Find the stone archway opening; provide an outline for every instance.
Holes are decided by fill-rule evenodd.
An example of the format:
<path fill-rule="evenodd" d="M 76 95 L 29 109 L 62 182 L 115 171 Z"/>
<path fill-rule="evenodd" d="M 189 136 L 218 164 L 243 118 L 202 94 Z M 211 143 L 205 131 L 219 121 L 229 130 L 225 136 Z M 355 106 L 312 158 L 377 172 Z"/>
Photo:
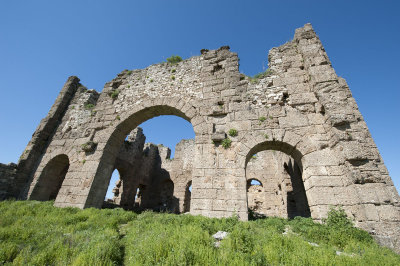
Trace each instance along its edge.
<path fill-rule="evenodd" d="M 252 178 L 247 180 L 246 189 L 247 187 L 247 201 L 248 205 L 249 217 L 250 218 L 262 217 L 265 216 L 265 209 L 264 205 L 266 205 L 263 185 L 259 180 L 255 178 Z"/>
<path fill-rule="evenodd" d="M 105 149 L 116 150 L 117 143 L 115 138 L 122 139 L 122 143 L 115 157 L 113 168 L 118 170 L 121 176 L 115 181 L 109 183 L 108 194 L 113 193 L 111 203 L 125 209 L 141 211 L 148 209 L 155 211 L 161 211 L 177 213 L 183 212 L 185 183 L 187 179 L 191 177 L 194 143 L 194 139 L 189 140 L 182 140 L 171 149 L 163 144 L 155 144 L 151 142 L 160 140 L 145 136 L 145 132 L 157 133 L 158 137 L 163 134 L 171 138 L 171 133 L 167 129 L 172 129 L 187 132 L 189 126 L 193 139 L 194 137 L 194 130 L 188 118 L 177 109 L 165 107 L 150 108 L 139 116 L 145 121 L 140 120 L 134 115 L 121 123 L 111 137 Z M 158 124 L 162 118 L 171 117 L 180 119 L 180 124 L 185 123 L 186 129 L 169 121 L 165 122 L 163 127 L 155 129 L 154 122 L 150 130 L 146 132 L 146 124 L 152 120 Z M 103 155 L 99 168 L 113 159 Z M 122 137 L 122 132 L 130 132 L 127 136 Z M 188 135 L 174 134 L 184 138 Z M 105 181 L 110 178 L 102 175 Z M 170 156 L 176 149 L 175 156 Z M 107 207 L 107 201 L 102 206 Z M 189 151 L 190 156 L 186 156 Z M 135 123 L 139 125 L 134 127 Z"/>
<path fill-rule="evenodd" d="M 44 201 L 51 200 L 55 200 L 61 187 L 69 168 L 69 160 L 68 155 L 62 154 L 56 156 L 50 160 L 44 168 L 38 179 L 38 181 L 31 193 L 29 199 L 34 200 Z"/>
<path fill-rule="evenodd" d="M 302 171 L 301 160 L 301 154 L 293 148 L 286 144 L 270 142 L 262 144 L 252 149 L 247 157 L 246 170 L 247 194 L 249 217 L 251 219 L 256 218 L 273 216 L 285 218 L 293 218 L 297 216 L 306 217 L 310 217 L 311 215 L 302 177 Z"/>

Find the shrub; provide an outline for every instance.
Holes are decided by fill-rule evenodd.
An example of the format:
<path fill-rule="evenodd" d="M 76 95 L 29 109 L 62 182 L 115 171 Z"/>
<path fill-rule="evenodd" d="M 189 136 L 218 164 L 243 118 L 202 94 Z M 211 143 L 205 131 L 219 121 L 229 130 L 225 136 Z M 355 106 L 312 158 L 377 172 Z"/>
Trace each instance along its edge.
<path fill-rule="evenodd" d="M 175 80 L 175 76 L 172 75 L 171 78 L 173 80 Z"/>
<path fill-rule="evenodd" d="M 97 143 L 92 141 L 89 141 L 81 145 L 82 150 L 86 152 L 89 152 L 94 151 L 97 146 Z"/>
<path fill-rule="evenodd" d="M 132 70 L 128 70 L 127 73 L 127 75 L 131 75 L 132 74 Z"/>
<path fill-rule="evenodd" d="M 262 72 L 261 72 L 257 74 L 252 77 L 249 77 L 251 83 L 258 83 L 260 79 L 266 78 L 267 77 L 273 74 L 273 71 L 272 70 L 268 68 L 266 71 Z"/>
<path fill-rule="evenodd" d="M 86 110 L 90 110 L 94 108 L 95 107 L 94 104 L 88 103 L 90 104 L 87 104 L 84 106 Z"/>
<path fill-rule="evenodd" d="M 119 90 L 115 89 L 116 90 L 111 90 L 108 94 L 112 99 L 116 99 L 117 98 L 119 94 Z"/>
<path fill-rule="evenodd" d="M 346 227 L 352 227 L 353 225 L 353 223 L 342 208 L 340 207 L 336 207 L 338 208 L 331 207 L 328 213 L 328 217 L 323 221 L 325 222 L 327 226 L 343 228 Z"/>
<path fill-rule="evenodd" d="M 176 71 L 176 69 L 172 69 L 171 72 L 171 73 L 175 73 Z"/>
<path fill-rule="evenodd" d="M 238 131 L 237 130 L 232 128 L 233 129 L 230 129 L 228 133 L 230 135 L 228 136 L 234 137 L 238 135 Z"/>
<path fill-rule="evenodd" d="M 266 119 L 266 117 L 264 116 L 260 117 L 259 116 L 259 121 L 262 122 L 264 122 Z"/>
<path fill-rule="evenodd" d="M 226 138 L 221 142 L 223 143 L 221 143 L 224 148 L 227 149 L 230 147 L 232 142 L 231 139 L 227 138 Z"/>
<path fill-rule="evenodd" d="M 167 62 L 173 65 L 176 64 L 177 64 L 182 61 L 182 58 L 181 57 L 176 55 L 172 55 L 171 57 L 167 58 Z"/>

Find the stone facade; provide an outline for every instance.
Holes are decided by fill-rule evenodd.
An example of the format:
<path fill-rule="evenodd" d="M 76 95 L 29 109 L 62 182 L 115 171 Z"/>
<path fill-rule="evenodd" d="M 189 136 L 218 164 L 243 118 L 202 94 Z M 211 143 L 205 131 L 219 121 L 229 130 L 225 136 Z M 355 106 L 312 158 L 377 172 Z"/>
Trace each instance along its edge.
<path fill-rule="evenodd" d="M 101 93 L 86 90 L 77 77 L 69 78 L 48 115 L 40 124 L 19 161 L 12 188 L 8 191 L 8 195 L 24 199 L 35 198 L 36 191 L 44 190 L 48 200 L 56 190 L 55 206 L 69 206 L 82 208 L 102 206 L 111 175 L 126 136 L 142 122 L 160 115 L 174 115 L 182 117 L 191 123 L 195 132 L 190 209 L 190 213 L 214 217 L 226 217 L 236 213 L 244 220 L 248 218 L 246 166 L 253 155 L 259 152 L 269 150 L 285 153 L 292 162 L 292 170 L 300 172 L 311 217 L 318 221 L 325 217 L 330 206 L 341 205 L 354 220 L 356 225 L 369 231 L 383 244 L 399 249 L 400 241 L 400 208 L 399 197 L 370 133 L 345 80 L 337 76 L 321 43 L 311 26 L 307 24 L 295 32 L 294 39 L 277 48 L 272 48 L 269 53 L 269 71 L 258 80 L 252 80 L 239 72 L 238 56 L 225 47 L 215 50 L 202 50 L 200 56 L 193 57 L 176 64 L 160 63 L 140 70 L 124 71 L 106 85 Z M 56 169 L 57 182 L 52 182 L 53 188 L 45 189 L 52 164 Z M 237 129 L 238 135 L 231 137 L 227 136 L 229 129 Z"/>

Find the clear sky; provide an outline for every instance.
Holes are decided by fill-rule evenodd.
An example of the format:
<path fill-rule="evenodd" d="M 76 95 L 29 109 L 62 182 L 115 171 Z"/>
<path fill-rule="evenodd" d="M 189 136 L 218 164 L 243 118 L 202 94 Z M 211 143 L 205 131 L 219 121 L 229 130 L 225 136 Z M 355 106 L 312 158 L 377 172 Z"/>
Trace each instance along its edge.
<path fill-rule="evenodd" d="M 41 119 L 45 117 L 68 76 L 77 75 L 85 86 L 101 91 L 104 84 L 124 69 L 138 69 L 162 61 L 175 54 L 185 58 L 199 54 L 202 48 L 215 49 L 228 44 L 233 51 L 238 53 L 240 60 L 240 71 L 248 75 L 253 75 L 261 71 L 266 63 L 268 50 L 293 38 L 294 30 L 308 22 L 312 23 L 324 46 L 337 73 L 346 79 L 393 179 L 398 190 L 400 186 L 399 150 L 400 112 L 400 50 L 400 1 L 306 1 L 237 1 L 233 0 L 225 1 L 179 1 L 175 0 L 163 1 L 90 1 L 86 0 L 72 1 L 22 1 L 0 1 L 0 163 L 16 162 Z M 169 121 L 156 123 L 179 133 L 183 131 Z M 155 142 L 150 135 L 145 130 L 148 140 Z"/>

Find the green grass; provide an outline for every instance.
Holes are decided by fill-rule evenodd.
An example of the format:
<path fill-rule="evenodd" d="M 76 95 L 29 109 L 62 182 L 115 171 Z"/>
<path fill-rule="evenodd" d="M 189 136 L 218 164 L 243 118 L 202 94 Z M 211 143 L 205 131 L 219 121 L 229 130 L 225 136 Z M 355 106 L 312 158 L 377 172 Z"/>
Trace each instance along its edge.
<path fill-rule="evenodd" d="M 337 227 L 314 223 L 311 219 L 299 218 L 288 220 L 277 218 L 269 218 L 246 222 L 240 222 L 234 217 L 222 219 L 214 219 L 197 216 L 147 212 L 139 214 L 118 209 L 110 210 L 63 208 L 52 207 L 53 202 L 19 201 L 2 201 L 0 205 L 0 265 L 123 265 L 297 265 L 400 265 L 400 256 L 385 248 L 378 246 L 367 233 L 348 225 Z M 215 248 L 212 235 L 220 230 L 230 232 L 228 238 L 222 241 L 220 248 Z M 354 256 L 336 256 L 338 249 Z M 282 234 L 289 225 L 293 233 Z M 310 245 L 308 242 L 318 243 L 318 247 Z"/>
<path fill-rule="evenodd" d="M 259 80 L 260 80 L 267 77 L 272 75 L 273 73 L 273 71 L 272 70 L 268 68 L 266 71 L 262 72 L 261 72 L 257 74 L 252 77 L 249 77 L 250 82 L 254 84 L 259 82 Z"/>

